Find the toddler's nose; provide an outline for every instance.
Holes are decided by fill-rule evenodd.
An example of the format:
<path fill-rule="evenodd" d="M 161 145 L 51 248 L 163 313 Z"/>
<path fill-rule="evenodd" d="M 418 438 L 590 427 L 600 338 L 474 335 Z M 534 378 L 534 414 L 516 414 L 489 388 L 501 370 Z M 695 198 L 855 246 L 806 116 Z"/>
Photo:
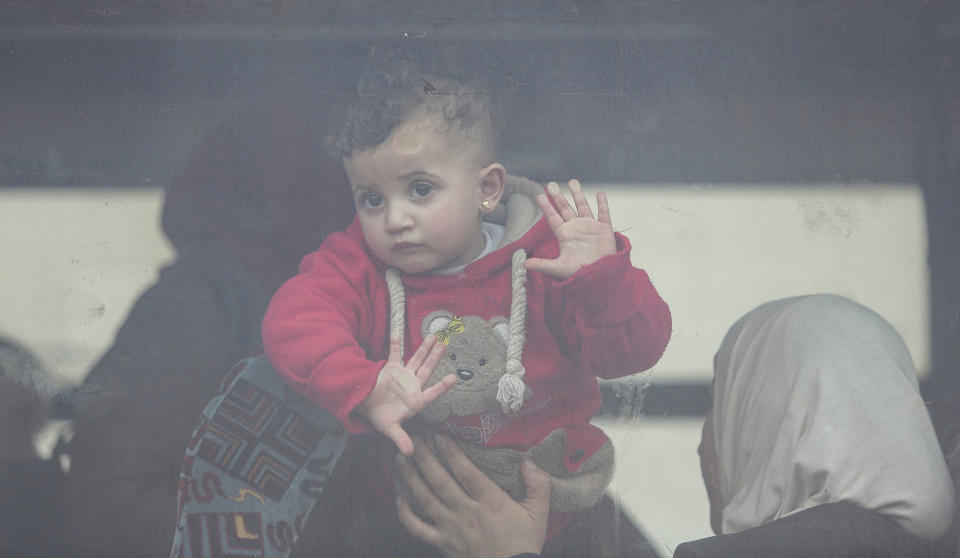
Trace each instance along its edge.
<path fill-rule="evenodd" d="M 386 213 L 385 228 L 387 232 L 392 233 L 400 232 L 411 227 L 413 223 L 412 216 L 401 207 L 394 207 L 392 208 L 388 208 Z"/>

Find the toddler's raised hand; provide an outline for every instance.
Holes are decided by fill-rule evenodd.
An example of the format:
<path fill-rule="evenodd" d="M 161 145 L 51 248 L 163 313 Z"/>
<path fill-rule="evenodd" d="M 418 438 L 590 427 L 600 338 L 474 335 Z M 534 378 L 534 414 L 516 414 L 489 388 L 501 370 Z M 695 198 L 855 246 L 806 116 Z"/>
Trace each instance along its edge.
<path fill-rule="evenodd" d="M 396 338 L 392 339 L 387 362 L 381 370 L 376 383 L 372 391 L 357 410 L 368 419 L 375 429 L 381 432 L 396 444 L 402 454 L 411 455 L 413 451 L 412 440 L 402 427 L 401 423 L 417 414 L 456 383 L 456 376 L 451 374 L 429 388 L 423 389 L 443 353 L 445 345 L 437 342 L 436 336 L 429 335 L 406 364 L 401 361 L 402 341 Z"/>
<path fill-rule="evenodd" d="M 578 180 L 574 179 L 567 182 L 576 208 L 570 206 L 555 182 L 550 182 L 547 186 L 547 195 L 537 195 L 537 202 L 544 214 L 550 228 L 558 239 L 559 245 L 559 256 L 555 259 L 531 258 L 526 261 L 525 266 L 528 270 L 542 272 L 562 281 L 570 277 L 582 267 L 592 264 L 602 257 L 616 253 L 616 243 L 612 226 L 607 198 L 604 192 L 598 192 L 597 197 L 598 214 L 595 218 Z"/>

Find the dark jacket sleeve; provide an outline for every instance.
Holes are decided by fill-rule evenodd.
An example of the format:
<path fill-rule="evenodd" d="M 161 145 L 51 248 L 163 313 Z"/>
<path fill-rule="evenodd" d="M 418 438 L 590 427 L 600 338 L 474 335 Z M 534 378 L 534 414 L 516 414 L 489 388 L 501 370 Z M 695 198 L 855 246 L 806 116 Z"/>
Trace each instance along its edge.
<path fill-rule="evenodd" d="M 229 368 L 239 359 L 259 352 L 259 323 L 268 296 L 243 285 L 236 269 L 204 270 L 180 262 L 163 270 L 160 280 L 138 300 L 118 334 L 114 345 L 102 358 L 81 387 L 76 401 L 75 434 L 69 448 L 71 467 L 66 481 L 64 508 L 68 536 L 77 556 L 165 558 L 169 553 L 177 513 L 177 480 L 188 440 L 200 414 Z"/>

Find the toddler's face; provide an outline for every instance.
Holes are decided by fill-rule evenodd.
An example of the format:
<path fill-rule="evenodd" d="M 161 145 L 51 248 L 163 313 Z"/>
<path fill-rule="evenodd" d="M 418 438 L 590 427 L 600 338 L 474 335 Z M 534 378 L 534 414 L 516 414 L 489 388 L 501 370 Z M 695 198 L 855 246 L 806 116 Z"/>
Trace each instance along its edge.
<path fill-rule="evenodd" d="M 469 143 L 453 144 L 449 135 L 441 131 L 430 121 L 415 119 L 402 125 L 382 144 L 372 149 L 355 153 L 343 160 L 352 187 L 359 220 L 367 243 L 376 257 L 391 266 L 408 273 L 421 273 L 468 263 L 482 252 L 483 243 L 480 227 L 480 208 L 484 198 L 481 187 L 483 174 Z"/>

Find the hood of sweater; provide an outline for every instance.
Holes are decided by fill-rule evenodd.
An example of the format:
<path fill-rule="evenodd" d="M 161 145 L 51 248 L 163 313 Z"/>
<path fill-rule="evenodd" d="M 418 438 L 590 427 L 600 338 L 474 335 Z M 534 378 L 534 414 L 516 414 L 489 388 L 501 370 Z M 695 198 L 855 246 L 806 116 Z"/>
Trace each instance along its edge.
<path fill-rule="evenodd" d="M 542 186 L 526 178 L 508 175 L 504 188 L 504 193 L 499 204 L 484 220 L 502 225 L 506 228 L 500 248 L 519 240 L 532 229 L 542 216 L 542 212 L 536 203 L 536 196 L 544 192 Z"/>

